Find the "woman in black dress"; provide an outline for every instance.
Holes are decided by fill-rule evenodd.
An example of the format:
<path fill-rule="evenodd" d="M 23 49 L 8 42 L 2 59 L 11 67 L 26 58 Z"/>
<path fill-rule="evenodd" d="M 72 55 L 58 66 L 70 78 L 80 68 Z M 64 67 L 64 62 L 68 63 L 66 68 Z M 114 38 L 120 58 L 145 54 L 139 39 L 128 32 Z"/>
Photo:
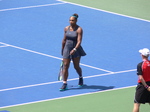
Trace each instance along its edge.
<path fill-rule="evenodd" d="M 82 70 L 79 64 L 80 62 L 81 56 L 85 56 L 86 54 L 83 49 L 81 45 L 83 32 L 82 28 L 75 23 L 77 23 L 78 15 L 79 14 L 74 14 L 70 17 L 69 21 L 70 23 L 70 25 L 65 27 L 64 32 L 64 37 L 62 41 L 62 53 L 64 66 L 63 71 L 63 84 L 61 88 L 60 87 L 60 91 L 66 90 L 67 88 L 68 71 L 70 64 L 71 59 L 73 62 L 74 67 L 79 76 L 79 81 L 78 85 L 81 86 L 83 86 L 83 83 Z"/>

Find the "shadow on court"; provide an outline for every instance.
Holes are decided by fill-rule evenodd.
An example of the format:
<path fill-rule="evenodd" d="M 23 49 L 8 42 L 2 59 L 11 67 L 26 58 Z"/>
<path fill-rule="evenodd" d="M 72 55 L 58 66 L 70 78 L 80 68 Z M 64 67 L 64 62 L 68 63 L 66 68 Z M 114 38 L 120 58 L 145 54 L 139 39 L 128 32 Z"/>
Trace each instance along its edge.
<path fill-rule="evenodd" d="M 108 86 L 94 85 L 85 85 L 87 84 L 83 85 L 82 87 L 76 86 L 72 86 L 68 87 L 68 90 L 76 90 L 87 89 L 97 91 L 107 90 L 112 89 L 116 86 Z"/>

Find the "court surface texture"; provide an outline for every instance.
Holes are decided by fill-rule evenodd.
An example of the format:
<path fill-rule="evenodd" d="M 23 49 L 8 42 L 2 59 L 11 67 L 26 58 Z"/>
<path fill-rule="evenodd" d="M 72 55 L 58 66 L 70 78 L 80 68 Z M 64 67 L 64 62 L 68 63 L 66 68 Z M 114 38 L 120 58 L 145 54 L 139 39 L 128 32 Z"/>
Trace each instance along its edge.
<path fill-rule="evenodd" d="M 132 112 L 135 89 L 137 82 L 136 67 L 138 63 L 142 61 L 138 50 L 142 48 L 150 48 L 150 18 L 149 13 L 150 7 L 150 1 L 148 0 L 141 1 L 141 0 L 92 0 L 38 0 L 0 0 L 0 58 L 1 62 L 0 67 L 0 112 Z M 57 80 L 57 78 L 62 58 L 61 53 L 61 44 L 64 33 L 64 29 L 69 23 L 69 18 L 73 13 L 78 13 L 79 17 L 77 24 L 83 28 L 83 35 L 82 46 L 87 54 L 86 56 L 82 57 L 80 65 L 83 71 L 84 83 L 84 87 L 78 87 L 78 76 L 74 68 L 72 62 L 69 69 L 68 90 L 62 92 L 58 90 L 62 86 L 62 82 Z M 150 108 L 149 104 L 141 105 L 141 112 L 149 112 Z"/>

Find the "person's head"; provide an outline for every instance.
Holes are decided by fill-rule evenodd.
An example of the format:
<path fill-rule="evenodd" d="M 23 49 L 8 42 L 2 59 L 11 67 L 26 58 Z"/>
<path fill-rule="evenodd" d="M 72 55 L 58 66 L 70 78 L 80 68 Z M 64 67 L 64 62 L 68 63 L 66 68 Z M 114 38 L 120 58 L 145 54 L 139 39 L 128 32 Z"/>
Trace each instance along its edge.
<path fill-rule="evenodd" d="M 77 25 L 76 24 L 78 17 L 78 13 L 77 15 L 76 13 L 72 15 L 69 20 L 71 26 Z"/>
<path fill-rule="evenodd" d="M 141 54 L 142 58 L 148 58 L 150 54 L 150 50 L 147 48 L 142 48 L 144 49 L 140 49 L 139 52 Z"/>

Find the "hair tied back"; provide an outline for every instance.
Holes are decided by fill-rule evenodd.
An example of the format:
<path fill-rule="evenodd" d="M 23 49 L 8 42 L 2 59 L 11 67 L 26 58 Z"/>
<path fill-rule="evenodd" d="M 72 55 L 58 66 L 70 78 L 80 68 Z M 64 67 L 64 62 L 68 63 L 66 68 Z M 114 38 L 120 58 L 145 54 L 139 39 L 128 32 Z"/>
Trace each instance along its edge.
<path fill-rule="evenodd" d="M 72 17 L 75 17 L 77 19 L 79 17 L 72 15 Z"/>
<path fill-rule="evenodd" d="M 76 13 L 71 16 L 74 17 L 77 19 L 78 17 L 78 13 L 77 15 Z"/>

